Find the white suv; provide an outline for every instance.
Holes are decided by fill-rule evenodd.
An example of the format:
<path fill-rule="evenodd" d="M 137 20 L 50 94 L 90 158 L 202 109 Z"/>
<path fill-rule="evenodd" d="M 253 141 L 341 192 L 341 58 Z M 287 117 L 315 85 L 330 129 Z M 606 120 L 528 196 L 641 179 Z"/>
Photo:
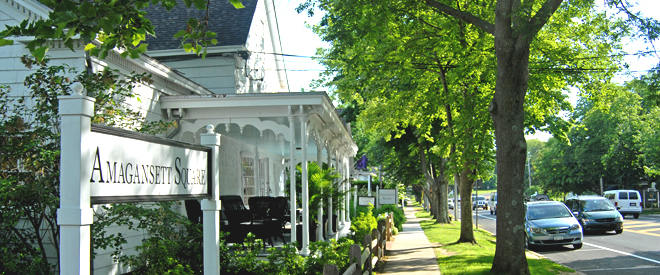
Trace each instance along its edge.
<path fill-rule="evenodd" d="M 612 190 L 604 192 L 603 196 L 609 200 L 618 210 L 624 217 L 627 214 L 631 214 L 634 218 L 638 218 L 640 213 L 642 212 L 642 202 L 640 194 L 637 190 Z"/>
<path fill-rule="evenodd" d="M 486 200 L 484 196 L 474 196 L 472 197 L 473 203 L 472 207 L 474 211 L 478 206 L 478 208 L 482 208 L 487 211 L 488 207 Z"/>

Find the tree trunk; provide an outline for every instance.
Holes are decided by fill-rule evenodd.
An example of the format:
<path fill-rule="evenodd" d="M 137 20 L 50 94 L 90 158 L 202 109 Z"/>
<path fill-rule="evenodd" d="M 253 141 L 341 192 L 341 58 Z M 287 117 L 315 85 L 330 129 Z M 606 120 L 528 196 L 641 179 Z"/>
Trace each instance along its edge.
<path fill-rule="evenodd" d="M 438 211 L 439 216 L 436 216 L 436 223 L 450 223 L 448 211 L 448 185 L 446 180 L 444 180 L 444 175 L 443 178 L 438 180 L 438 206 L 439 204 Z"/>
<path fill-rule="evenodd" d="M 465 243 L 476 243 L 474 236 L 473 228 L 472 215 L 472 199 L 471 193 L 474 180 L 469 176 L 473 174 L 469 169 L 469 165 L 466 163 L 463 170 L 460 174 L 461 202 L 461 232 L 459 240 L 456 242 Z"/>
<path fill-rule="evenodd" d="M 495 34 L 495 47 L 497 59 L 497 77 L 495 94 L 489 108 L 494 124 L 496 140 L 496 159 L 498 195 L 498 217 L 496 227 L 498 233 L 496 250 L 491 273 L 504 274 L 530 274 L 525 254 L 524 235 L 524 173 L 526 153 L 526 142 L 524 136 L 524 112 L 523 105 L 528 83 L 529 45 L 514 38 L 515 36 L 507 32 L 512 30 L 508 28 L 500 29 L 496 28 L 496 32 L 506 32 L 501 35 Z"/>
<path fill-rule="evenodd" d="M 444 178 L 444 168 L 447 160 L 443 158 L 439 165 L 434 165 L 430 162 L 427 159 L 426 147 L 423 141 L 418 141 L 419 156 L 423 174 L 432 195 L 428 197 L 434 211 L 432 214 L 437 223 L 449 223 L 447 199 L 447 184 Z"/>
<path fill-rule="evenodd" d="M 435 191 L 433 185 L 429 184 L 429 188 L 427 194 L 428 194 L 428 198 L 430 209 L 430 213 L 433 219 L 434 218 L 435 218 L 438 211 L 437 206 L 437 196 Z"/>

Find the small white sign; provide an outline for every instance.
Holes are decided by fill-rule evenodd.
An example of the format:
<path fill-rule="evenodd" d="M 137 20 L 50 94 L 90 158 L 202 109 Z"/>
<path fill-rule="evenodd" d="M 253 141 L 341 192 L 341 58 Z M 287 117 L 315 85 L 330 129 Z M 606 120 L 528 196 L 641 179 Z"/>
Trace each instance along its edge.
<path fill-rule="evenodd" d="M 173 141 L 95 125 L 87 140 L 93 154 L 92 163 L 83 166 L 83 179 L 89 179 L 91 188 L 90 193 L 92 204 L 119 202 L 154 201 L 193 198 L 207 198 L 209 193 L 209 150 L 205 147 Z"/>
<path fill-rule="evenodd" d="M 375 206 L 375 199 L 377 199 L 373 196 L 359 196 L 358 199 L 358 205 L 361 206 L 367 206 L 370 204 Z"/>
<path fill-rule="evenodd" d="M 397 204 L 397 190 L 395 189 L 380 189 L 379 192 L 379 197 L 378 201 L 380 205 L 391 204 Z"/>

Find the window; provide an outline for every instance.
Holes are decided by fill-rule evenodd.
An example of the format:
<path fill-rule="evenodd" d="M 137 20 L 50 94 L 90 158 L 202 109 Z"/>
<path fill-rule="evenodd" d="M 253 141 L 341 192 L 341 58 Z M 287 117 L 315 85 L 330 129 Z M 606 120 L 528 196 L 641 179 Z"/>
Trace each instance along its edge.
<path fill-rule="evenodd" d="M 254 157 L 250 156 L 242 155 L 242 176 L 243 192 L 243 196 L 244 204 L 248 206 L 248 199 L 256 195 L 256 191 L 255 174 Z"/>
<path fill-rule="evenodd" d="M 619 192 L 619 199 L 626 199 L 627 201 L 628 197 L 628 192 Z"/>
<path fill-rule="evenodd" d="M 633 200 L 632 199 L 636 200 L 639 199 L 638 194 L 635 192 L 630 192 L 629 195 L 629 199 Z"/>
<path fill-rule="evenodd" d="M 259 186 L 261 195 L 266 196 L 270 195 L 272 191 L 270 187 L 268 174 L 269 175 L 268 163 L 268 159 L 267 158 L 263 158 L 259 160 L 259 182 L 260 186 Z"/>

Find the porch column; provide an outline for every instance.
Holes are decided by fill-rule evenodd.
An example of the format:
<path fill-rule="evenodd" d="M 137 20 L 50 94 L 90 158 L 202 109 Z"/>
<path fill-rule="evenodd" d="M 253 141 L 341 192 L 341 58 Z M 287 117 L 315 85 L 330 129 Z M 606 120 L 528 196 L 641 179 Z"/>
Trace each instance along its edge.
<path fill-rule="evenodd" d="M 219 149 L 221 141 L 220 135 L 215 133 L 213 124 L 206 127 L 207 133 L 200 134 L 201 141 L 201 145 L 209 147 L 212 149 L 211 157 L 212 161 L 211 171 L 209 171 L 212 181 L 208 183 L 211 190 L 211 198 L 202 200 L 201 204 L 201 208 L 203 212 L 203 252 L 204 274 L 220 274 L 220 257 L 219 253 L 220 241 L 219 235 L 220 229 L 220 211 L 221 207 L 219 187 L 219 180 L 220 176 L 219 169 L 219 164 L 220 154 Z"/>
<path fill-rule="evenodd" d="M 329 239 L 332 235 L 333 239 L 335 234 L 332 229 L 334 221 L 333 217 L 332 206 L 332 200 L 333 200 L 331 196 L 328 197 L 327 210 L 328 220 L 326 233 L 327 231 L 327 236 Z M 326 149 L 328 153 L 328 161 L 327 161 L 329 169 L 336 167 L 337 166 L 332 164 L 332 149 L 329 145 Z M 333 181 L 336 181 L 336 179 L 333 179 Z M 334 186 L 334 182 L 332 183 Z"/>
<path fill-rule="evenodd" d="M 347 158 L 346 165 L 347 169 L 346 180 L 346 187 L 345 192 L 347 193 L 349 192 L 351 188 L 351 184 L 350 180 L 351 176 L 351 164 L 353 163 L 352 158 Z M 350 196 L 346 196 L 345 199 L 345 207 L 344 209 L 346 222 L 350 222 Z"/>
<path fill-rule="evenodd" d="M 91 132 L 91 118 L 94 114 L 94 105 L 95 99 L 82 94 L 83 86 L 74 83 L 71 87 L 75 94 L 68 96 L 58 96 L 59 103 L 58 112 L 61 118 L 60 193 L 60 206 L 57 210 L 57 223 L 60 227 L 60 274 L 90 274 L 90 263 L 91 225 L 93 221 L 93 210 L 90 206 L 90 180 L 82 174 L 90 163 L 93 163 L 91 150 L 86 141 Z"/>
<path fill-rule="evenodd" d="M 289 154 L 290 158 L 289 164 L 290 174 L 289 179 L 290 177 L 290 213 L 291 219 L 290 221 L 291 225 L 290 242 L 292 243 L 296 241 L 297 210 L 296 203 L 296 179 L 295 174 L 296 170 L 295 151 L 295 123 L 293 115 L 288 117 L 290 132 L 290 150 Z"/>
<path fill-rule="evenodd" d="M 342 177 L 343 183 L 341 187 L 342 191 L 345 192 L 347 191 L 346 186 L 347 188 L 347 165 L 346 158 L 345 158 L 342 153 L 341 161 L 342 169 Z M 346 218 L 345 211 L 341 210 L 340 211 L 341 223 L 342 227 L 345 226 L 346 222 Z M 347 208 L 346 204 L 346 200 L 344 200 L 340 203 L 342 203 L 342 209 L 346 209 Z"/>
<path fill-rule="evenodd" d="M 321 198 L 319 205 L 318 204 L 317 219 L 318 222 L 317 227 L 317 241 L 322 241 L 324 240 L 323 233 L 323 201 Z M 321 140 L 318 134 L 316 138 L 317 152 L 317 163 L 322 170 L 322 149 L 323 149 Z M 321 196 L 322 194 L 322 190 L 320 194 Z"/>
<path fill-rule="evenodd" d="M 303 233 L 302 236 L 302 245 L 301 254 L 304 256 L 308 256 L 310 254 L 309 245 L 309 228 L 310 224 L 309 217 L 309 207 L 308 176 L 307 149 L 308 138 L 307 133 L 307 124 L 308 118 L 304 115 L 299 117 L 301 127 L 300 131 L 301 135 L 301 159 L 302 181 L 301 183 L 302 187 L 302 201 L 301 199 L 303 217 L 302 218 L 303 221 L 302 226 Z M 302 112 L 302 105 L 301 110 Z"/>

